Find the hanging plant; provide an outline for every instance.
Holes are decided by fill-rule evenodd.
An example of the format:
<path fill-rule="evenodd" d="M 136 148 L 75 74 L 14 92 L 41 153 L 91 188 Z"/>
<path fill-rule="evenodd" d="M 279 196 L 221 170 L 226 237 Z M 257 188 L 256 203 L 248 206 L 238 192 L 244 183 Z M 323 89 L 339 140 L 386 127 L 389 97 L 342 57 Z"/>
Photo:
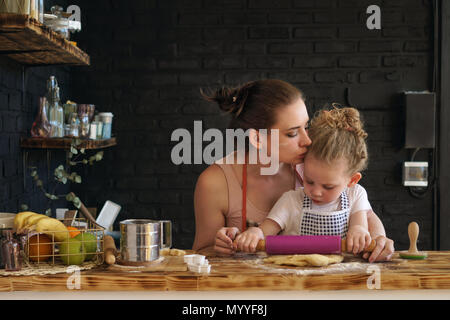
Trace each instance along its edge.
<path fill-rule="evenodd" d="M 103 151 L 100 151 L 88 158 L 85 153 L 85 148 L 79 148 L 83 140 L 76 138 L 72 139 L 70 147 L 68 151 L 68 160 L 65 165 L 59 164 L 54 170 L 54 180 L 58 183 L 64 184 L 73 183 L 82 184 L 82 177 L 77 172 L 69 170 L 72 168 L 79 165 L 91 165 L 102 160 L 103 158 Z M 43 181 L 40 178 L 38 174 L 37 167 L 30 166 L 31 174 L 30 174 L 35 184 L 49 200 L 57 200 L 65 198 L 67 201 L 72 202 L 77 209 L 80 209 L 81 205 L 81 201 L 74 193 L 69 191 L 67 194 L 59 194 L 52 193 L 45 189 Z M 25 204 L 21 204 L 21 210 L 24 211 L 28 210 L 28 206 Z M 49 207 L 45 212 L 46 215 L 51 216 L 51 210 Z"/>

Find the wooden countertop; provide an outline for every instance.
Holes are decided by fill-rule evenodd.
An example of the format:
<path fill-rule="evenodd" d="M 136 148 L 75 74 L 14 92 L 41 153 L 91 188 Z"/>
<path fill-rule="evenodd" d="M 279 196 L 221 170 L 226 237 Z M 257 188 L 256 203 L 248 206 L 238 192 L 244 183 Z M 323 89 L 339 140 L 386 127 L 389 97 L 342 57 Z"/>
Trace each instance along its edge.
<path fill-rule="evenodd" d="M 169 272 L 123 272 L 112 270 L 106 264 L 97 268 L 80 272 L 80 290 L 93 291 L 187 291 L 270 290 L 365 290 L 377 288 L 384 290 L 450 289 L 450 251 L 429 251 L 427 260 L 406 260 L 399 258 L 396 253 L 392 261 L 370 264 L 360 258 L 346 255 L 343 263 L 323 268 L 306 267 L 271 267 L 261 261 L 264 256 L 240 254 L 230 257 L 221 257 L 205 251 L 199 253 L 207 255 L 211 268 L 211 274 L 197 274 L 189 271 Z M 67 282 L 71 274 L 61 273 L 59 274 L 35 276 L 16 276 L 0 277 L 0 291 L 74 291 L 67 288 Z"/>

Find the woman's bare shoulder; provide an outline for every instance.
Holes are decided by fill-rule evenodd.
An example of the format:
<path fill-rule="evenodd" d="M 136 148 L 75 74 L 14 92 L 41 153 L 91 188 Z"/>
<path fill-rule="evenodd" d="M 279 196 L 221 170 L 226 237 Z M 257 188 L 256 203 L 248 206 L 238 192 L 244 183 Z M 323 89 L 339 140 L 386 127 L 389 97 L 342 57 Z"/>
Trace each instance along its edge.
<path fill-rule="evenodd" d="M 203 187 L 217 189 L 222 189 L 227 188 L 227 183 L 225 175 L 222 169 L 218 165 L 212 164 L 203 171 L 198 178 L 197 183 L 197 187 Z"/>

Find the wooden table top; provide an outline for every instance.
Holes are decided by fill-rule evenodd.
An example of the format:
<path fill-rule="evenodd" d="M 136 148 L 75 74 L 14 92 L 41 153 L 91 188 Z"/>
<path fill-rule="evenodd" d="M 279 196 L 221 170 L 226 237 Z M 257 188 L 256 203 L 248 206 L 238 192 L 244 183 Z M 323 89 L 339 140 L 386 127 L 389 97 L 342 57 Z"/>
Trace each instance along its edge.
<path fill-rule="evenodd" d="M 450 251 L 429 251 L 427 260 L 408 260 L 399 258 L 398 253 L 395 254 L 392 261 L 371 264 L 360 258 L 346 254 L 343 263 L 326 267 L 288 267 L 267 265 L 262 260 L 265 255 L 239 254 L 229 257 L 218 256 L 210 251 L 199 252 L 207 255 L 212 271 L 208 274 L 201 274 L 185 271 L 142 272 L 138 271 L 128 272 L 113 270 L 107 265 L 102 265 L 97 268 L 80 272 L 80 289 L 90 291 L 139 291 L 143 290 L 158 291 L 265 290 L 367 290 L 371 289 L 392 290 L 450 289 Z M 70 274 L 64 273 L 34 276 L 16 276 L 0 277 L 0 291 L 65 291 L 70 290 L 67 285 Z"/>

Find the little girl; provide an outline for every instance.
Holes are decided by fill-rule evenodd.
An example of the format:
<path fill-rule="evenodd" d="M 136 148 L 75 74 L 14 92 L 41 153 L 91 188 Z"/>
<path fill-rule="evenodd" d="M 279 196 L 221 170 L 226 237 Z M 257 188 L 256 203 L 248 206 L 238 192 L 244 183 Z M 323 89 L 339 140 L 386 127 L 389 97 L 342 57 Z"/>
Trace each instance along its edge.
<path fill-rule="evenodd" d="M 247 252 L 254 252 L 258 241 L 268 235 L 337 235 L 347 239 L 347 251 L 357 254 L 370 244 L 371 238 L 368 230 L 367 211 L 371 209 L 365 189 L 357 183 L 362 177 L 360 172 L 367 167 L 368 157 L 366 142 L 367 134 L 364 130 L 359 113 L 355 108 L 335 108 L 331 110 L 322 110 L 312 119 L 308 133 L 312 143 L 304 160 L 303 187 L 296 190 L 284 193 L 276 203 L 265 220 L 257 227 L 252 227 L 237 236 L 234 245 L 236 249 Z"/>

